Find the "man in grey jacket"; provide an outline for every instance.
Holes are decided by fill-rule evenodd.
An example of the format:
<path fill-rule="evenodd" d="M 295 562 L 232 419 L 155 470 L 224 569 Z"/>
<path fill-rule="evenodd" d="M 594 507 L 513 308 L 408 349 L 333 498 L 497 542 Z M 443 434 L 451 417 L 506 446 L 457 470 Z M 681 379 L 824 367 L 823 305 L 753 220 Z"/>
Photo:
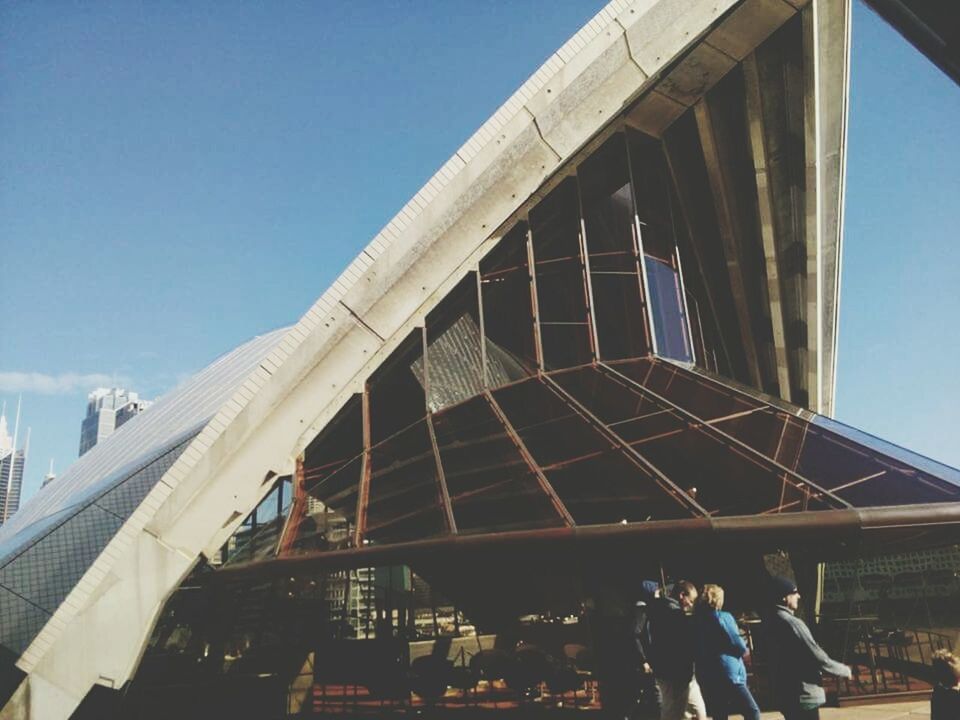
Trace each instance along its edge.
<path fill-rule="evenodd" d="M 796 585 L 793 581 L 783 577 L 772 577 L 774 609 L 764 621 L 773 692 L 777 708 L 783 713 L 786 720 L 819 720 L 819 709 L 826 701 L 825 691 L 820 684 L 822 672 L 845 678 L 851 678 L 851 668 L 834 660 L 817 644 L 805 623 L 795 615 L 799 605 L 800 595 Z"/>

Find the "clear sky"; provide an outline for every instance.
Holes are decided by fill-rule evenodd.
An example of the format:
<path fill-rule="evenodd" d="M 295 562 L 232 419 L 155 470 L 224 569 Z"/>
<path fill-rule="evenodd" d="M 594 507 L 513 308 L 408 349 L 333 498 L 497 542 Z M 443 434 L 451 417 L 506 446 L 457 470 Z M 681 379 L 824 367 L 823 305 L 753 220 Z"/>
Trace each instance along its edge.
<path fill-rule="evenodd" d="M 603 5 L 597 1 L 435 2 L 51 2 L 0 4 L 0 396 L 10 407 L 23 392 L 23 424 L 33 427 L 24 496 L 36 491 L 52 457 L 60 473 L 75 459 L 87 391 L 113 380 L 152 399 L 252 335 L 294 322 L 366 243 L 473 132 L 541 63 Z M 955 125 L 960 113 L 960 90 L 883 23 L 858 4 L 854 16 L 854 47 L 837 416 L 842 420 L 955 465 L 960 465 L 958 435 L 960 278 L 960 148 Z"/>

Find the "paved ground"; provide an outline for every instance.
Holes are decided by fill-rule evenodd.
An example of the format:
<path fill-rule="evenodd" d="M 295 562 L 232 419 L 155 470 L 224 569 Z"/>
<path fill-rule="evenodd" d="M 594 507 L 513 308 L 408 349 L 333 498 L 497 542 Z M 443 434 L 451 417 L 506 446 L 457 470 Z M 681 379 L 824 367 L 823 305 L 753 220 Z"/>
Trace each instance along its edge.
<path fill-rule="evenodd" d="M 930 718 L 930 704 L 928 700 L 919 702 L 909 702 L 841 708 L 826 708 L 821 710 L 821 720 L 919 720 Z M 775 713 L 764 713 L 760 716 L 765 720 L 779 720 L 783 715 Z"/>

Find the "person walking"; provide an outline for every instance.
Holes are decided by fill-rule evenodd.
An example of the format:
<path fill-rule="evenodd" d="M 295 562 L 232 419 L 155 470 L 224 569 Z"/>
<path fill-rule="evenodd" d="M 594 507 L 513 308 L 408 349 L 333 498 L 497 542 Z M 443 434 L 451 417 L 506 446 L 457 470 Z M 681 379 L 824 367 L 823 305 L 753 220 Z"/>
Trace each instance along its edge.
<path fill-rule="evenodd" d="M 676 582 L 669 596 L 655 599 L 649 605 L 650 650 L 647 659 L 652 669 L 661 700 L 660 720 L 682 720 L 689 708 L 696 720 L 706 720 L 706 711 L 702 696 L 694 675 L 693 641 L 690 618 L 698 593 L 695 586 L 690 582 L 682 580 Z"/>
<path fill-rule="evenodd" d="M 786 720 L 820 720 L 819 709 L 826 701 L 825 691 L 820 684 L 823 672 L 843 678 L 850 678 L 852 674 L 850 667 L 832 659 L 816 642 L 805 622 L 795 616 L 799 606 L 800 594 L 795 583 L 788 578 L 773 576 L 771 580 L 774 607 L 764 621 L 767 653 L 769 657 L 773 693 L 777 708 L 782 712 Z"/>
<path fill-rule="evenodd" d="M 708 584 L 703 587 L 701 598 L 694 612 L 693 621 L 694 636 L 696 641 L 695 662 L 695 674 L 703 694 L 710 717 L 714 720 L 727 720 L 730 714 L 742 714 L 745 720 L 760 720 L 759 709 L 746 683 L 746 669 L 742 658 L 747 654 L 748 648 L 741 636 L 736 622 L 731 614 L 723 611 L 724 591 L 720 585 Z"/>
<path fill-rule="evenodd" d="M 939 649 L 934 653 L 932 664 L 935 678 L 935 684 L 931 698 L 931 720 L 955 720 L 960 717 L 960 657 L 945 649 Z"/>
<path fill-rule="evenodd" d="M 655 680 L 649 659 L 652 653 L 652 642 L 650 630 L 650 605 L 656 602 L 661 594 L 659 584 L 651 580 L 646 580 L 641 582 L 641 596 L 635 607 L 634 639 L 639 667 L 639 676 L 638 680 L 640 695 L 635 720 L 642 718 L 660 718 L 662 704 L 660 692 Z"/>

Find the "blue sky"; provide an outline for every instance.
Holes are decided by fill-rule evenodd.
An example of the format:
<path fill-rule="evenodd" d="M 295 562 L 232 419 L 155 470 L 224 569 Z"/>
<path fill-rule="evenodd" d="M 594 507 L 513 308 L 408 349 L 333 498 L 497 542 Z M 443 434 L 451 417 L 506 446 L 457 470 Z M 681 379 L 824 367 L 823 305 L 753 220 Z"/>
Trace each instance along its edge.
<path fill-rule="evenodd" d="M 602 2 L 478 2 L 145 3 L 0 3 L 0 240 L 3 260 L 0 302 L 0 397 L 10 405 L 23 390 L 23 422 L 33 428 L 25 495 L 35 492 L 52 456 L 60 473 L 75 459 L 87 391 L 111 378 L 153 398 L 249 337 L 296 320 L 370 238 L 527 76 L 600 8 Z M 960 90 L 869 11 L 856 6 L 837 416 L 853 425 L 960 466 L 958 350 L 960 222 L 960 144 L 951 125 L 960 114 Z"/>

